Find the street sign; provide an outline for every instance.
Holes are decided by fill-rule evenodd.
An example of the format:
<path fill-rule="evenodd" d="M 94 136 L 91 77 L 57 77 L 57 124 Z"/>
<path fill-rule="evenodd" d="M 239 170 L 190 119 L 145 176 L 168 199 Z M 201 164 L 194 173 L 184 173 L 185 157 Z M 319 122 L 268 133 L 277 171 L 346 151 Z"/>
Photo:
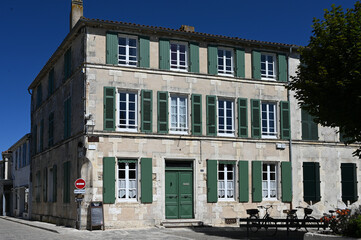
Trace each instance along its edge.
<path fill-rule="evenodd" d="M 85 189 L 74 189 L 74 194 L 85 194 Z"/>
<path fill-rule="evenodd" d="M 84 179 L 80 178 L 76 180 L 74 184 L 75 184 L 75 188 L 80 189 L 84 189 L 86 184 Z"/>

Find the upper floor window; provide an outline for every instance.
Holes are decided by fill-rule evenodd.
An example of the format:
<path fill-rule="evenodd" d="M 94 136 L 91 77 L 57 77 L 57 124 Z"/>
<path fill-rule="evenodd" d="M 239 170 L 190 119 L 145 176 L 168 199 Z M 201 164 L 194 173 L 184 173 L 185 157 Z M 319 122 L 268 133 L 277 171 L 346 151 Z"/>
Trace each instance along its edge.
<path fill-rule="evenodd" d="M 302 133 L 302 140 L 318 140 L 318 124 L 313 121 L 314 119 L 315 118 L 311 115 L 305 110 L 301 109 L 301 115 Z"/>
<path fill-rule="evenodd" d="M 170 68 L 171 70 L 186 71 L 188 70 L 188 65 L 187 61 L 188 49 L 187 45 L 183 43 L 176 43 L 174 42 L 170 44 L 170 55 L 171 59 L 170 64 Z"/>
<path fill-rule="evenodd" d="M 120 65 L 131 66 L 137 66 L 138 59 L 137 54 L 137 47 L 138 49 L 137 42 L 137 38 L 135 37 L 125 36 L 121 35 L 118 39 L 118 46 L 119 50 L 118 57 L 118 62 Z"/>
<path fill-rule="evenodd" d="M 234 181 L 235 183 L 234 174 L 234 164 L 228 164 L 219 162 L 218 167 L 218 197 L 219 199 L 228 200 L 234 200 Z"/>
<path fill-rule="evenodd" d="M 138 128 L 137 121 L 137 95 L 136 93 L 126 92 L 119 92 L 119 108 L 118 106 L 119 112 L 119 118 L 117 127 L 122 130 L 129 131 L 137 131 L 137 126 Z"/>
<path fill-rule="evenodd" d="M 233 51 L 230 49 L 222 48 L 218 48 L 218 74 L 221 75 L 232 75 L 232 77 L 234 73 L 233 68 L 234 68 L 233 63 Z"/>
<path fill-rule="evenodd" d="M 262 53 L 261 56 L 261 75 L 262 79 L 276 79 L 275 63 L 276 55 L 274 54 Z"/>
<path fill-rule="evenodd" d="M 218 102 L 218 135 L 229 136 L 234 136 L 235 129 L 234 126 L 234 102 L 231 100 L 219 99 Z"/>
<path fill-rule="evenodd" d="M 42 87 L 41 83 L 40 83 L 37 88 L 36 93 L 36 107 L 39 107 L 41 105 L 42 101 Z"/>
<path fill-rule="evenodd" d="M 118 160 L 118 184 L 117 188 L 118 196 L 119 199 L 128 199 L 128 200 L 132 199 L 136 200 L 137 198 L 137 161 L 135 160 Z"/>
<path fill-rule="evenodd" d="M 276 138 L 277 133 L 276 128 L 276 104 L 274 103 L 262 103 L 261 109 L 261 113 L 262 133 L 262 138 Z"/>
<path fill-rule="evenodd" d="M 277 197 L 277 179 L 276 175 L 277 173 L 276 168 L 276 164 L 265 163 L 263 164 L 262 173 L 262 195 L 263 199 L 276 199 Z"/>
<path fill-rule="evenodd" d="M 170 127 L 170 131 L 176 133 L 182 133 L 187 134 L 188 132 L 187 111 L 187 99 L 186 97 L 178 96 L 170 96 L 170 123 L 171 123 Z"/>

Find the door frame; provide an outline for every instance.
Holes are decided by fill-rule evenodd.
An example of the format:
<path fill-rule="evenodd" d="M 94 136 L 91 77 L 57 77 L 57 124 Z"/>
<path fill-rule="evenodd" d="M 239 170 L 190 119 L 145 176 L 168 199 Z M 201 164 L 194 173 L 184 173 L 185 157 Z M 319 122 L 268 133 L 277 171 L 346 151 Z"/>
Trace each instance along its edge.
<path fill-rule="evenodd" d="M 164 210 L 163 215 L 165 220 L 171 220 L 166 218 L 166 204 L 165 200 L 166 196 L 165 181 L 166 183 L 165 175 L 166 177 L 166 171 L 191 171 L 192 173 L 192 182 L 193 180 L 192 194 L 193 198 L 192 203 L 192 215 L 193 217 L 188 219 L 193 219 L 195 218 L 196 196 L 195 191 L 196 183 L 195 185 L 196 181 L 195 171 L 196 163 L 195 159 L 179 158 L 180 159 L 169 158 L 165 158 L 163 164 L 164 162 L 164 175 L 163 179 L 164 187 L 163 196 L 164 204 L 163 202 Z M 167 167 L 166 164 L 168 162 L 177 163 L 190 163 L 192 167 Z M 183 218 L 179 218 L 177 219 L 181 219 Z"/>

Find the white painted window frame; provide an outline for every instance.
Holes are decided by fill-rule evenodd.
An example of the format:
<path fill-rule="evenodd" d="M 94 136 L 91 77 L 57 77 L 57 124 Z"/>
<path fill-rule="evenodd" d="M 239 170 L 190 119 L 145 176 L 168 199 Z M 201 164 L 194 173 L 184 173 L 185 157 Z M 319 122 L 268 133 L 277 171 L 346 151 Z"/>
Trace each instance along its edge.
<path fill-rule="evenodd" d="M 117 201 L 122 202 L 137 202 L 138 200 L 139 195 L 138 188 L 138 158 L 137 161 L 135 164 L 135 179 L 136 187 L 135 189 L 136 193 L 136 197 L 134 198 L 129 198 L 130 183 L 129 174 L 129 163 L 126 163 L 125 166 L 125 181 L 126 185 L 125 189 L 126 193 L 126 198 L 121 198 L 120 196 L 120 192 L 121 188 L 119 187 L 120 181 L 121 180 L 119 177 L 119 171 L 121 171 L 119 164 L 121 163 L 117 162 L 117 166 L 116 183 L 116 189 Z M 131 160 L 133 159 L 128 159 Z"/>
<path fill-rule="evenodd" d="M 225 76 L 234 76 L 234 52 L 232 48 L 230 48 L 218 47 L 217 52 L 217 67 L 218 75 Z M 226 55 L 226 51 L 229 51 L 231 54 L 231 64 L 230 66 L 231 70 L 229 71 L 226 70 L 227 65 L 226 64 L 226 59 L 227 61 Z M 219 63 L 218 65 L 219 59 L 222 59 L 223 63 L 223 67 L 221 70 Z M 219 51 L 221 51 L 223 52 L 223 56 L 219 56 Z"/>
<path fill-rule="evenodd" d="M 188 103 L 188 96 L 181 95 L 177 94 L 169 94 L 168 100 L 169 104 L 168 103 L 169 119 L 169 133 L 174 134 L 180 134 L 187 135 L 188 133 L 188 125 L 189 127 L 188 120 L 188 108 L 189 110 Z M 185 100 L 185 108 L 186 106 L 185 121 L 186 127 L 184 128 L 180 127 L 180 117 L 181 119 L 180 112 L 180 98 L 186 99 Z M 177 105 L 176 103 L 177 108 L 177 112 L 176 117 L 177 115 L 176 128 L 172 127 L 172 98 L 176 98 L 177 100 Z"/>
<path fill-rule="evenodd" d="M 187 72 L 188 72 L 188 55 L 189 51 L 188 48 L 188 44 L 184 42 L 175 41 L 171 41 L 170 44 L 170 70 L 176 71 Z M 180 62 L 180 45 L 185 46 L 185 65 L 181 65 Z M 176 64 L 172 64 L 172 45 L 177 45 L 176 58 L 178 59 L 174 59 L 176 62 Z"/>
<path fill-rule="evenodd" d="M 235 111 L 234 106 L 235 108 L 234 100 L 222 98 L 218 98 L 217 101 L 217 135 L 220 136 L 227 136 L 234 137 L 235 135 Z M 220 133 L 220 131 L 230 131 L 228 130 L 227 129 L 227 111 L 226 104 L 227 102 L 231 102 L 232 118 L 232 133 Z M 220 129 L 219 126 L 220 123 L 219 118 L 220 118 L 219 111 L 219 101 L 224 101 L 223 110 L 224 125 L 223 129 Z"/>
<path fill-rule="evenodd" d="M 262 52 L 261 55 L 261 79 L 264 80 L 276 80 L 277 78 L 277 65 L 276 61 L 277 59 L 277 55 L 272 53 L 268 53 Z M 272 56 L 273 58 L 272 66 L 273 68 L 273 75 L 269 74 L 270 68 L 269 70 L 269 66 L 270 62 L 268 62 L 268 56 Z M 266 73 L 264 74 L 262 74 L 262 56 L 265 56 L 265 69 L 264 69 Z"/>
<path fill-rule="evenodd" d="M 233 164 L 224 164 L 224 168 L 221 170 L 219 165 L 224 163 L 218 163 L 217 178 L 218 189 L 217 192 L 218 200 L 221 201 L 235 201 L 235 165 Z M 224 179 L 222 180 L 219 179 L 219 172 L 224 172 Z M 232 172 L 233 179 L 229 180 L 228 179 L 228 172 Z M 232 182 L 233 184 L 233 189 L 228 189 L 228 182 Z M 233 191 L 233 197 L 230 197 L 229 199 L 227 192 L 229 191 Z M 220 197 L 219 191 L 221 190 L 224 190 L 224 197 Z M 224 189 L 221 189 L 220 186 L 220 182 L 224 181 Z M 231 165 L 232 167 L 232 171 L 228 170 L 228 165 Z"/>
<path fill-rule="evenodd" d="M 277 163 L 269 162 L 271 163 L 265 162 L 263 162 L 262 167 L 262 196 L 263 200 L 267 200 L 276 201 L 278 196 L 278 165 Z M 275 180 L 273 180 L 270 179 L 271 173 L 275 173 Z M 276 196 L 274 197 L 269 197 L 271 195 L 271 190 L 274 190 Z M 275 168 L 274 172 L 271 171 L 270 169 L 271 165 L 274 165 Z M 271 189 L 271 182 L 273 181 L 274 183 L 275 188 Z M 263 175 L 265 172 L 267 175 L 267 179 L 265 179 L 264 180 Z M 264 197 L 263 191 L 267 191 L 267 197 Z M 266 165 L 267 167 L 266 171 L 263 170 L 263 166 Z M 266 187 L 264 187 L 264 183 L 266 183 Z"/>
<path fill-rule="evenodd" d="M 261 102 L 261 126 L 262 138 L 269 139 L 276 139 L 277 137 L 277 104 L 274 102 Z M 271 119 L 269 118 L 270 110 L 270 105 L 273 105 L 274 111 L 274 118 L 272 119 L 274 122 L 274 132 L 271 132 L 270 129 L 270 121 Z M 266 116 L 267 127 L 266 125 L 267 130 L 265 133 L 263 130 L 263 104 L 266 104 Z"/>
<path fill-rule="evenodd" d="M 118 65 L 122 66 L 137 67 L 138 65 L 139 54 L 139 50 L 138 37 L 136 36 L 127 35 L 119 34 L 118 37 L 118 50 L 117 48 L 118 53 L 118 57 L 117 61 L 118 61 Z M 130 60 L 129 49 L 131 48 L 129 45 L 129 39 L 134 39 L 136 43 L 136 60 Z M 126 40 L 126 44 L 124 45 L 125 49 L 125 55 L 121 55 L 119 49 L 122 46 L 120 45 L 119 44 L 119 38 L 123 38 Z M 122 56 L 125 56 L 125 60 L 119 58 Z M 127 63 L 119 63 L 121 61 L 125 61 Z M 129 64 L 131 63 L 136 63 L 134 64 Z"/>
<path fill-rule="evenodd" d="M 116 110 L 117 108 L 116 115 L 116 129 L 117 131 L 126 132 L 137 132 L 138 130 L 138 111 L 139 107 L 138 98 L 138 92 L 134 91 L 130 91 L 119 89 L 118 89 L 116 95 L 117 93 L 116 101 L 117 99 L 116 106 Z M 126 124 L 121 126 L 120 121 L 120 110 L 121 112 L 120 105 L 120 94 L 126 94 Z M 135 125 L 130 125 L 129 122 L 130 121 L 129 116 L 129 103 L 130 105 L 129 98 L 129 94 L 134 94 L 135 96 Z M 134 129 L 129 127 L 134 126 Z M 120 127 L 123 126 L 125 127 Z"/>

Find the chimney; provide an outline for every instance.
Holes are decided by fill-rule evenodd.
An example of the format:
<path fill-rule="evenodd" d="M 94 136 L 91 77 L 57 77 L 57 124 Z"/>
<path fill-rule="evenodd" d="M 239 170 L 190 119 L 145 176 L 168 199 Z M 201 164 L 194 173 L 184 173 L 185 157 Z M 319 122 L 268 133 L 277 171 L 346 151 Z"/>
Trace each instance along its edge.
<path fill-rule="evenodd" d="M 71 3 L 70 23 L 70 32 L 72 29 L 76 24 L 80 18 L 81 17 L 83 16 L 83 1 L 81 0 L 72 0 Z"/>
<path fill-rule="evenodd" d="M 194 26 L 182 25 L 181 24 L 180 30 L 187 32 L 195 32 L 195 30 Z"/>

